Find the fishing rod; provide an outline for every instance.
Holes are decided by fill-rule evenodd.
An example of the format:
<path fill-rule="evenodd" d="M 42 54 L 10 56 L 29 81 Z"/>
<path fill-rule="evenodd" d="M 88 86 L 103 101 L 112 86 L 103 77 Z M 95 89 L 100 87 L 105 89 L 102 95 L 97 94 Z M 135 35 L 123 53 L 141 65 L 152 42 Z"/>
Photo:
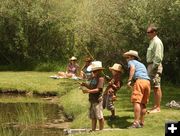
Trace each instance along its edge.
<path fill-rule="evenodd" d="M 88 47 L 83 46 L 86 51 L 93 60 L 96 60 L 87 48 Z M 107 80 L 110 80 L 110 77 L 103 72 L 105 71 L 102 71 L 102 73 Z"/>

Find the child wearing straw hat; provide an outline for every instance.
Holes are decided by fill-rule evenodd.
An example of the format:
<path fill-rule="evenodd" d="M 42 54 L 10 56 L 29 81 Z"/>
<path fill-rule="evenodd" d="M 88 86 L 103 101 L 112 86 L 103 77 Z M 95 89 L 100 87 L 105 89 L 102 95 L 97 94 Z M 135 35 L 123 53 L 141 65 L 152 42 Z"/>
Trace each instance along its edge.
<path fill-rule="evenodd" d="M 83 93 L 88 93 L 89 95 L 90 108 L 89 109 L 89 116 L 92 122 L 92 131 L 95 131 L 96 129 L 97 119 L 99 122 L 99 130 L 102 130 L 104 127 L 103 107 L 102 106 L 102 95 L 104 82 L 104 78 L 102 77 L 101 76 L 101 72 L 104 68 L 102 66 L 102 62 L 100 61 L 93 61 L 91 65 L 88 68 L 92 73 L 93 74 L 91 79 L 90 79 L 89 83 L 81 83 L 81 85 Z"/>
<path fill-rule="evenodd" d="M 131 98 L 131 102 L 133 103 L 134 111 L 134 121 L 132 125 L 128 128 L 139 128 L 144 126 L 144 117 L 146 113 L 146 105 L 149 100 L 150 92 L 150 78 L 149 78 L 147 70 L 144 64 L 140 62 L 140 57 L 138 56 L 138 52 L 133 50 L 129 50 L 128 52 L 124 53 L 123 57 L 125 57 L 127 61 L 129 70 L 130 70 L 129 75 L 127 86 L 133 89 L 132 91 Z M 134 81 L 134 83 L 133 87 L 131 86 L 133 81 Z"/>
<path fill-rule="evenodd" d="M 111 111 L 111 115 L 110 118 L 111 120 L 115 118 L 115 111 L 114 102 L 116 99 L 116 93 L 120 88 L 122 86 L 121 77 L 122 71 L 123 73 L 122 65 L 120 64 L 115 63 L 112 67 L 109 67 L 109 69 L 112 73 L 112 77 L 113 76 L 109 83 L 108 84 L 108 85 L 103 95 L 103 108 L 106 108 Z"/>

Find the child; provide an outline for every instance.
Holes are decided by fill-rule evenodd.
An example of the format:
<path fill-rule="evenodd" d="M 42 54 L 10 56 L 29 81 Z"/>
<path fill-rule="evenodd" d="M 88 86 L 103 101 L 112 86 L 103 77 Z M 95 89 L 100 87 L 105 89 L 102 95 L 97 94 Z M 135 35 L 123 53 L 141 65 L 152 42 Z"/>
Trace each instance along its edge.
<path fill-rule="evenodd" d="M 116 94 L 117 90 L 119 90 L 122 85 L 121 81 L 120 77 L 121 79 L 121 74 L 123 70 L 122 69 L 122 65 L 116 63 L 112 66 L 114 67 L 109 67 L 109 69 L 112 73 L 112 77 L 113 76 L 109 83 L 108 84 L 108 85 L 103 95 L 103 108 L 106 108 L 111 111 L 111 114 L 110 119 L 114 119 L 115 117 L 115 111 L 114 102 L 116 99 Z"/>
<path fill-rule="evenodd" d="M 85 59 L 85 63 L 81 70 L 80 75 L 81 78 L 84 79 L 90 79 L 92 74 L 91 73 L 91 72 L 87 70 L 88 66 L 90 66 L 92 61 L 94 60 L 90 57 L 88 57 Z"/>
<path fill-rule="evenodd" d="M 81 83 L 81 85 L 83 93 L 89 93 L 89 101 L 90 103 L 89 116 L 92 122 L 92 131 L 95 131 L 96 129 L 97 119 L 99 122 L 99 130 L 102 130 L 104 127 L 103 107 L 102 106 L 102 95 L 104 82 L 104 78 L 100 76 L 101 71 L 105 68 L 102 68 L 102 62 L 98 61 L 94 61 L 90 66 L 92 73 L 93 74 L 91 80 L 90 78 L 89 84 L 85 83 Z M 86 88 L 86 89 L 84 88 L 85 86 Z"/>
<path fill-rule="evenodd" d="M 123 54 L 123 56 L 126 58 L 128 65 L 128 67 L 130 70 L 127 86 L 131 88 L 132 81 L 134 80 L 133 91 L 132 90 L 131 100 L 132 104 L 133 102 L 134 112 L 134 121 L 132 125 L 128 128 L 139 128 L 144 126 L 144 117 L 146 113 L 146 105 L 149 100 L 150 92 L 150 83 L 146 67 L 140 62 L 139 61 L 140 59 L 138 55 L 138 52 L 133 50 L 131 50 Z"/>

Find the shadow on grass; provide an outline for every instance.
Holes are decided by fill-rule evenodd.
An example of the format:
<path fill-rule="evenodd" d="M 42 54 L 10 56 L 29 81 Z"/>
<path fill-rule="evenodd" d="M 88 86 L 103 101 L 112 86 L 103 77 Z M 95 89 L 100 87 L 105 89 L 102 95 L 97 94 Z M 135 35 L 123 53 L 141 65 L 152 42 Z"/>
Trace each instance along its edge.
<path fill-rule="evenodd" d="M 121 117 L 117 116 L 113 119 L 110 118 L 110 116 L 104 116 L 104 117 L 106 121 L 108 126 L 112 128 L 117 128 L 126 129 L 128 127 L 133 123 L 131 122 L 129 122 L 126 120 L 131 119 L 133 118 L 129 116 L 125 116 Z"/>

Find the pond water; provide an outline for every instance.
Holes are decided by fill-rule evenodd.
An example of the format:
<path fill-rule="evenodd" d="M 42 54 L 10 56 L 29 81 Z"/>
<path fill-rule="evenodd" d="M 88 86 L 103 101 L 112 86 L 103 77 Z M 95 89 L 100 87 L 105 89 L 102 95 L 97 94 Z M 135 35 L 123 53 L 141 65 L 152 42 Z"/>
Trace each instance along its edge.
<path fill-rule="evenodd" d="M 63 111 L 63 108 L 57 104 L 54 103 L 34 102 L 5 102 L 0 101 L 0 136 L 63 136 L 63 128 L 67 128 L 68 124 L 67 120 Z"/>

